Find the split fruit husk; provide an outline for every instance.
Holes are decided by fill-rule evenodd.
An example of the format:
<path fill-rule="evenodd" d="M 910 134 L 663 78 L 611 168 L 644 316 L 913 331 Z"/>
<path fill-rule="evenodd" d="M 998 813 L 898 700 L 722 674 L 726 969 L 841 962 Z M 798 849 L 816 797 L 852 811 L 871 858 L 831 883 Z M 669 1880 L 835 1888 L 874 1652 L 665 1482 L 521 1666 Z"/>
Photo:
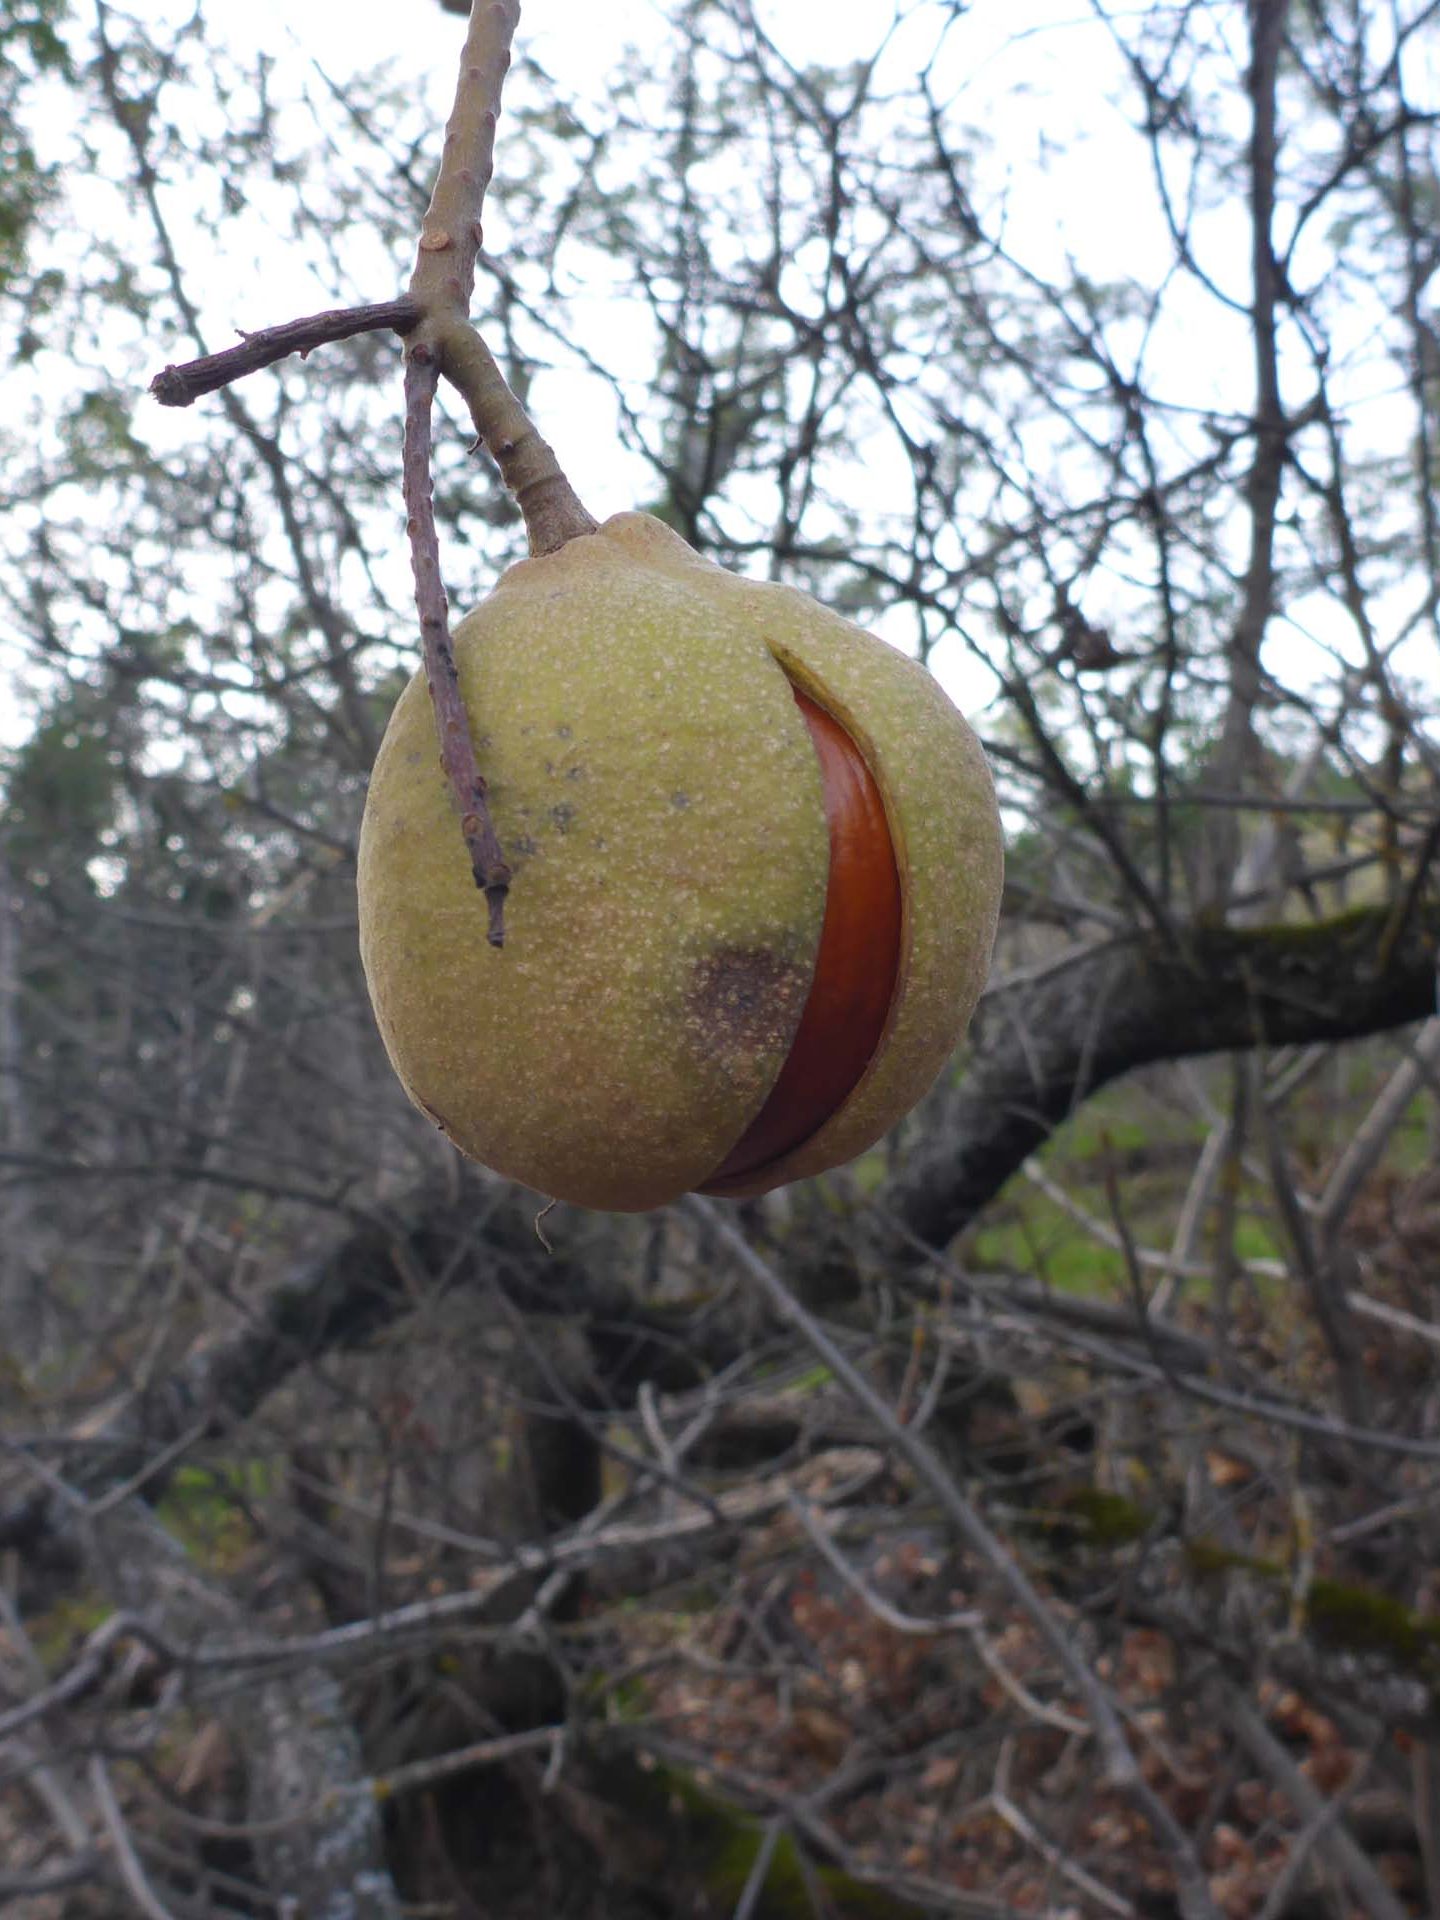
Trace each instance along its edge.
<path fill-rule="evenodd" d="M 851 1160 L 893 1126 L 928 1089 L 961 1039 L 988 970 L 1001 888 L 1001 833 L 989 772 L 975 737 L 931 675 L 796 589 L 738 578 L 700 557 L 659 520 L 630 512 L 546 556 L 516 563 L 455 633 L 456 662 L 501 845 L 514 870 L 503 950 L 488 945 L 486 902 L 475 886 L 439 757 L 423 674 L 401 696 L 375 763 L 359 846 L 360 951 L 380 1031 L 406 1092 L 465 1154 L 540 1192 L 591 1208 L 640 1212 L 711 1184 L 768 1100 L 802 1023 L 825 916 L 831 850 L 820 764 L 796 689 L 840 723 L 878 786 L 900 889 L 898 962 L 878 1044 L 839 1106 L 780 1156 L 711 1187 L 730 1196 L 760 1192 Z"/>

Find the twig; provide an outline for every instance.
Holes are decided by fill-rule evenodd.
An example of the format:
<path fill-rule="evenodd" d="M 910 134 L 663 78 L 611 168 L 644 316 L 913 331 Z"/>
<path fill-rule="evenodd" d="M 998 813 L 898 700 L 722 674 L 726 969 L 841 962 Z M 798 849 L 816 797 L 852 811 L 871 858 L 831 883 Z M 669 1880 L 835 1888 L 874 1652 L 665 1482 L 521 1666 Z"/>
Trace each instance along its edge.
<path fill-rule="evenodd" d="M 440 740 L 442 764 L 457 804 L 472 871 L 489 904 L 488 943 L 503 946 L 505 896 L 512 876 L 493 827 L 456 673 L 434 524 L 430 477 L 430 412 L 440 372 L 457 387 L 467 402 L 480 440 L 489 448 L 524 514 L 532 555 L 546 554 L 595 526 L 468 319 L 485 193 L 493 172 L 495 129 L 519 11 L 518 0 L 474 0 L 436 185 L 423 222 L 409 293 L 422 315 L 406 352 L 404 490 L 425 662 Z"/>
<path fill-rule="evenodd" d="M 1254 1761 L 1291 1802 L 1307 1823 L 1315 1823 L 1326 1803 L 1247 1700 L 1232 1691 L 1229 1711 L 1236 1733 Z M 1315 1844 L 1342 1877 L 1371 1920 L 1406 1920 L 1405 1910 L 1344 1825 L 1337 1820 L 1315 1834 Z"/>
<path fill-rule="evenodd" d="M 547 554 L 596 526 L 504 377 L 488 348 L 468 320 L 477 254 L 482 243 L 482 203 L 492 175 L 496 125 L 519 12 L 518 0 L 473 0 L 454 101 L 446 130 L 440 170 L 424 220 L 409 292 L 426 315 L 409 350 L 414 355 L 423 345 L 434 352 L 440 370 L 465 398 L 478 436 L 494 458 L 525 519 L 532 556 Z"/>
<path fill-rule="evenodd" d="M 732 1920 L 751 1920 L 758 1908 L 778 1842 L 786 1824 L 782 1815 L 777 1814 L 768 1821 L 760 1844 L 738 1901 L 733 1911 Z"/>
<path fill-rule="evenodd" d="M 972 1632 L 980 1626 L 982 1616 L 976 1609 L 928 1618 L 907 1613 L 894 1607 L 868 1583 L 858 1569 L 841 1552 L 829 1534 L 816 1520 L 807 1503 L 793 1492 L 787 1501 L 790 1509 L 817 1550 L 840 1578 L 864 1603 L 877 1619 L 897 1633 L 932 1638 L 957 1630 Z M 1088 1732 L 1088 1728 L 1078 1727 L 1080 1732 Z"/>
<path fill-rule="evenodd" d="M 1370 1761 L 1368 1756 L 1361 1759 L 1336 1795 L 1320 1804 L 1291 1843 L 1285 1863 L 1270 1889 L 1255 1920 L 1279 1920 L 1300 1904 L 1295 1898 L 1299 1884 L 1309 1865 L 1311 1857 L 1343 1812 L 1369 1771 Z"/>
<path fill-rule="evenodd" d="M 382 1802 L 486 1766 L 499 1765 L 528 1754 L 546 1751 L 551 1755 L 564 1744 L 566 1726 L 552 1725 L 506 1734 L 339 1785 L 299 1811 L 263 1821 L 227 1821 L 198 1815 L 171 1800 L 142 1775 L 146 1787 L 170 1819 L 190 1833 L 213 1839 L 264 1839 L 326 1818 L 343 1802 L 368 1799 Z"/>
<path fill-rule="evenodd" d="M 1096 1879 L 1040 1831 L 1009 1795 L 1009 1775 L 1014 1739 L 1007 1739 L 1003 1745 L 996 1769 L 995 1783 L 986 1799 L 993 1811 L 1023 1842 L 1042 1857 L 1050 1868 L 1110 1913 L 1132 1920 L 1137 1911 L 1133 1904 Z"/>
<path fill-rule="evenodd" d="M 149 391 L 164 407 L 186 408 L 198 398 L 298 352 L 303 358 L 316 346 L 390 328 L 403 336 L 417 325 L 423 312 L 414 298 L 404 297 L 346 309 L 332 309 L 253 332 L 241 331 L 241 345 L 180 364 L 169 364 L 151 380 Z"/>
<path fill-rule="evenodd" d="M 422 228 L 409 290 L 411 298 L 429 314 L 442 307 L 468 314 L 473 287 L 475 263 L 483 238 L 481 222 L 484 198 L 493 173 L 494 142 L 503 85 L 510 63 L 510 49 L 521 11 L 517 0 L 472 0 L 467 35 L 461 54 L 455 96 L 445 132 L 441 163 Z"/>
<path fill-rule="evenodd" d="M 530 554 L 534 558 L 557 550 L 573 538 L 596 531 L 597 523 L 579 499 L 563 471 L 551 446 L 545 441 L 505 379 L 487 344 L 469 323 L 437 326 L 435 345 L 442 373 L 464 397 L 477 435 L 496 462 L 503 481 L 514 496 L 525 520 Z"/>
<path fill-rule="evenodd" d="M 1424 1320 L 1406 1311 L 1373 1299 L 1353 1289 L 1342 1296 L 1349 1311 L 1384 1324 L 1395 1330 L 1440 1345 L 1440 1327 Z"/>
<path fill-rule="evenodd" d="M 105 1760 L 98 1754 L 91 1758 L 89 1773 L 91 1785 L 99 1812 L 110 1841 L 118 1871 L 135 1904 L 148 1920 L 175 1920 L 175 1916 L 155 1896 L 131 1840 L 113 1789 Z"/>
<path fill-rule="evenodd" d="M 1272 1191 L 1293 1252 L 1295 1263 L 1332 1359 L 1342 1409 L 1351 1426 L 1362 1427 L 1368 1424 L 1370 1396 L 1358 1355 L 1358 1342 L 1349 1317 L 1345 1291 L 1333 1260 L 1319 1252 L 1288 1162 L 1276 1117 L 1261 1101 L 1257 1106 L 1257 1116 L 1264 1141 Z"/>
<path fill-rule="evenodd" d="M 112 1615 L 90 1634 L 72 1665 L 42 1692 L 0 1716 L 0 1739 L 87 1693 L 101 1679 L 109 1650 L 118 1640 L 133 1637 L 147 1646 L 167 1665 L 177 1664 L 176 1651 L 137 1614 L 121 1612 Z"/>
<path fill-rule="evenodd" d="M 1127 1250 L 1121 1234 L 1098 1219 L 1071 1196 L 1060 1184 L 1049 1177 L 1038 1159 L 1025 1161 L 1021 1171 L 1023 1176 L 1099 1244 L 1114 1252 L 1126 1255 Z M 1188 1259 L 1184 1260 L 1152 1249 L 1134 1246 L 1130 1250 L 1138 1267 L 1159 1271 L 1170 1279 L 1207 1278 L 1209 1267 Z M 1284 1277 L 1287 1270 L 1281 1261 L 1254 1260 L 1242 1263 L 1246 1272 L 1271 1278 Z"/>
<path fill-rule="evenodd" d="M 987 1669 L 1005 1694 L 1029 1717 L 1041 1724 L 1049 1725 L 1078 1739 L 1090 1737 L 1091 1729 L 1086 1723 L 1058 1708 L 1050 1707 L 1038 1699 L 1006 1665 L 983 1629 L 978 1626 L 971 1630 L 970 1638 Z"/>
<path fill-rule="evenodd" d="M 439 372 L 430 350 L 421 345 L 407 358 L 405 374 L 404 493 L 415 587 L 427 676 L 439 738 L 441 761 L 460 815 L 461 827 L 476 884 L 485 894 L 489 909 L 488 942 L 502 947 L 504 938 L 504 904 L 511 877 L 490 817 L 486 782 L 477 767 L 468 716 L 461 693 L 448 623 L 448 607 L 441 575 L 430 478 L 431 410 Z"/>
<path fill-rule="evenodd" d="M 0 1748 L 0 1756 L 27 1775 L 38 1798 L 42 1800 L 71 1853 L 78 1858 L 89 1853 L 91 1836 L 88 1826 L 76 1805 L 68 1783 L 49 1755 L 33 1754 L 18 1740 Z M 33 1686 L 42 1690 L 47 1686 L 47 1674 L 27 1630 L 19 1610 L 0 1579 L 0 1622 L 12 1647 L 16 1650 Z"/>
<path fill-rule="evenodd" d="M 654 1549 L 670 1551 L 683 1544 L 703 1545 L 727 1528 L 758 1524 L 783 1508 L 794 1483 L 793 1475 L 779 1474 L 770 1480 L 743 1486 L 690 1514 L 671 1514 L 653 1522 L 617 1524 L 592 1533 L 581 1526 L 540 1546 L 517 1542 L 508 1559 L 471 1586 L 318 1632 L 290 1637 L 212 1638 L 197 1646 L 177 1645 L 135 1612 L 114 1613 L 86 1638 L 70 1667 L 42 1692 L 0 1716 L 0 1739 L 87 1693 L 103 1675 L 108 1655 L 117 1642 L 130 1637 L 143 1643 L 164 1666 L 194 1673 L 236 1675 L 402 1650 L 413 1635 L 459 1627 L 492 1608 L 497 1593 L 519 1576 L 543 1577 Z M 465 1629 L 490 1641 L 513 1643 L 524 1621 Z"/>
<path fill-rule="evenodd" d="M 899 1425 L 891 1408 L 775 1271 L 754 1249 L 720 1209 L 694 1195 L 684 1202 L 727 1246 L 779 1316 L 797 1330 L 933 1494 L 961 1538 L 998 1577 L 1038 1631 L 1088 1711 L 1110 1783 L 1129 1794 L 1170 1861 L 1176 1880 L 1178 1902 L 1186 1920 L 1219 1920 L 1203 1871 L 1184 1830 L 1142 1775 L 1105 1688 L 1076 1650 L 1073 1639 L 1017 1562 L 969 1502 L 932 1448 L 916 1433 Z"/>
<path fill-rule="evenodd" d="M 1015 1920 L 1017 1910 L 1003 1900 L 960 1890 L 948 1884 L 892 1870 L 859 1855 L 821 1815 L 821 1808 L 848 1795 L 888 1764 L 869 1757 L 856 1766 L 842 1766 L 808 1795 L 787 1795 L 773 1780 L 729 1760 L 720 1763 L 712 1750 L 702 1750 L 662 1733 L 644 1733 L 643 1746 L 659 1760 L 704 1772 L 707 1780 L 720 1792 L 777 1812 L 793 1830 L 803 1835 L 819 1855 L 834 1862 L 848 1878 L 929 1914 L 954 1914 L 966 1920 Z"/>
<path fill-rule="evenodd" d="M 1332 1170 L 1319 1203 L 1317 1229 L 1323 1240 L 1334 1240 L 1364 1182 L 1378 1162 L 1418 1090 L 1427 1083 L 1434 1085 L 1436 1072 L 1440 1067 L 1440 1020 L 1431 1020 L 1423 1027 L 1408 1050 L 1407 1056 L 1389 1077 Z"/>
<path fill-rule="evenodd" d="M 102 1863 L 98 1855 L 91 1853 L 55 1867 L 36 1867 L 33 1872 L 0 1870 L 0 1901 L 20 1900 L 66 1889 L 100 1877 Z"/>
<path fill-rule="evenodd" d="M 1115 1333 L 1148 1338 L 1154 1360 L 1133 1355 L 1110 1340 L 1101 1340 L 1066 1325 L 1078 1318 L 1072 1308 L 1080 1304 L 1092 1317 L 1096 1310 L 1085 1303 L 1049 1302 L 1023 1298 L 1011 1290 L 983 1288 L 940 1253 L 927 1248 L 892 1214 L 889 1221 L 906 1240 L 917 1246 L 939 1273 L 950 1273 L 971 1292 L 1002 1309 L 1058 1324 L 1044 1328 L 1048 1337 L 1125 1372 L 1132 1378 L 1170 1387 L 1204 1403 L 1232 1410 L 1248 1419 L 1278 1425 L 1333 1441 L 1407 1458 L 1440 1460 L 1440 1441 L 1410 1438 L 1387 1430 L 1363 1428 L 1262 1393 L 1245 1393 L 1216 1385 L 1186 1364 L 1172 1365 L 1153 1342 L 1157 1332 L 1166 1342 L 1190 1338 L 1168 1324 L 1161 1330 L 1143 1322 L 1116 1328 Z M 936 1337 L 964 1348 L 972 1337 L 963 1329 L 940 1327 Z"/>
<path fill-rule="evenodd" d="M 1426 1890 L 1429 1896 L 1431 1913 L 1440 1912 L 1440 1770 L 1437 1766 L 1437 1742 L 1433 1735 L 1424 1735 L 1416 1741 L 1412 1754 L 1412 1802 L 1414 1822 L 1419 1842 Z"/>

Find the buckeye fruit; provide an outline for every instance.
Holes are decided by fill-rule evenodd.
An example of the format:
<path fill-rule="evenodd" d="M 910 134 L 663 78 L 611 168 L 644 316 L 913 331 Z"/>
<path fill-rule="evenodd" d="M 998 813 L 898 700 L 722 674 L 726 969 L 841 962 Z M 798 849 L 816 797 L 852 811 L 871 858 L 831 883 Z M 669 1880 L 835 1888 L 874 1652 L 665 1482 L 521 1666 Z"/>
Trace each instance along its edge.
<path fill-rule="evenodd" d="M 699 556 L 659 520 L 628 512 L 546 556 L 516 563 L 454 634 L 458 673 L 501 845 L 514 871 L 503 950 L 486 943 L 486 902 L 475 886 L 438 755 L 425 679 L 417 674 L 399 700 L 374 767 L 359 846 L 361 954 L 381 1035 L 407 1093 L 464 1153 L 541 1192 L 592 1208 L 643 1211 L 694 1189 L 738 1198 L 835 1166 L 870 1146 L 925 1093 L 963 1034 L 988 969 L 1001 885 L 1000 825 L 987 766 L 973 734 L 930 674 L 796 589 L 738 578 Z"/>

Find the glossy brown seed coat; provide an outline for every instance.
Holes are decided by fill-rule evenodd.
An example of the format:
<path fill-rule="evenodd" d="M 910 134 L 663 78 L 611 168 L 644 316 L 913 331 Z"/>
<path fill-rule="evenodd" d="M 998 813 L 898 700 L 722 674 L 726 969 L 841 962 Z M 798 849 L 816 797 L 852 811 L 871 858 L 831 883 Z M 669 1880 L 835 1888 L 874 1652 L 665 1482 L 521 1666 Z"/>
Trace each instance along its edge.
<path fill-rule="evenodd" d="M 849 1097 L 879 1046 L 894 995 L 901 954 L 902 896 L 892 840 L 879 789 L 857 746 L 837 720 L 797 688 L 792 688 L 820 762 L 830 847 L 826 903 L 814 975 L 796 1036 L 784 1065 L 761 1111 L 701 1191 L 723 1194 L 731 1182 L 751 1181 L 755 1174 L 810 1138 Z"/>

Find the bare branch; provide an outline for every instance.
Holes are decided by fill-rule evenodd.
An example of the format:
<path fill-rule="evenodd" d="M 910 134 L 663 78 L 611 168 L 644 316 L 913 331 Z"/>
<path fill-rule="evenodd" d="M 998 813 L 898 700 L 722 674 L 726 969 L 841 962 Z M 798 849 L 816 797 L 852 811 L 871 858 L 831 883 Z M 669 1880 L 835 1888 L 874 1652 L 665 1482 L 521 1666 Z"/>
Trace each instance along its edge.
<path fill-rule="evenodd" d="M 1340 1820 L 1324 1825 L 1319 1821 L 1327 1803 L 1281 1745 L 1248 1700 L 1231 1690 L 1228 1697 L 1228 1712 L 1240 1741 L 1268 1778 L 1288 1798 L 1314 1833 L 1313 1843 L 1346 1882 L 1370 1920 L 1406 1920 L 1406 1911 Z"/>
<path fill-rule="evenodd" d="M 409 291 L 411 297 L 427 314 L 445 310 L 467 315 L 473 287 L 475 261 L 483 239 L 481 221 L 484 199 L 493 171 L 494 142 L 503 85 L 510 63 L 510 48 L 520 15 L 518 0 L 472 0 L 466 39 L 461 52 L 456 92 L 445 134 L 440 168 L 424 220 Z"/>
<path fill-rule="evenodd" d="M 110 1779 L 108 1764 L 99 1754 L 92 1756 L 89 1769 L 90 1785 L 122 1880 L 131 1898 L 147 1920 L 175 1920 L 175 1915 L 156 1897 L 137 1855 Z"/>
<path fill-rule="evenodd" d="M 410 297 L 353 308 L 329 310 L 253 332 L 242 331 L 242 345 L 184 363 L 168 365 L 152 379 L 149 390 L 163 406 L 175 408 L 190 406 L 196 399 L 298 352 L 303 358 L 317 346 L 388 328 L 404 336 L 421 320 L 421 307 Z"/>
<path fill-rule="evenodd" d="M 941 1128 L 904 1169 L 891 1190 L 890 1209 L 929 1248 L 946 1245 L 1084 1099 L 1119 1075 L 1153 1062 L 1261 1046 L 1348 1039 L 1421 1021 L 1435 1011 L 1434 952 L 1440 929 L 1440 900 L 1422 901 L 1402 941 L 1385 951 L 1391 916 L 1383 909 L 1362 909 L 1312 926 L 1254 929 L 1188 928 L 1178 956 L 1157 940 L 1114 941 L 1084 949 L 1031 980 L 1019 980 L 984 997 L 972 1027 L 967 1073 Z"/>

